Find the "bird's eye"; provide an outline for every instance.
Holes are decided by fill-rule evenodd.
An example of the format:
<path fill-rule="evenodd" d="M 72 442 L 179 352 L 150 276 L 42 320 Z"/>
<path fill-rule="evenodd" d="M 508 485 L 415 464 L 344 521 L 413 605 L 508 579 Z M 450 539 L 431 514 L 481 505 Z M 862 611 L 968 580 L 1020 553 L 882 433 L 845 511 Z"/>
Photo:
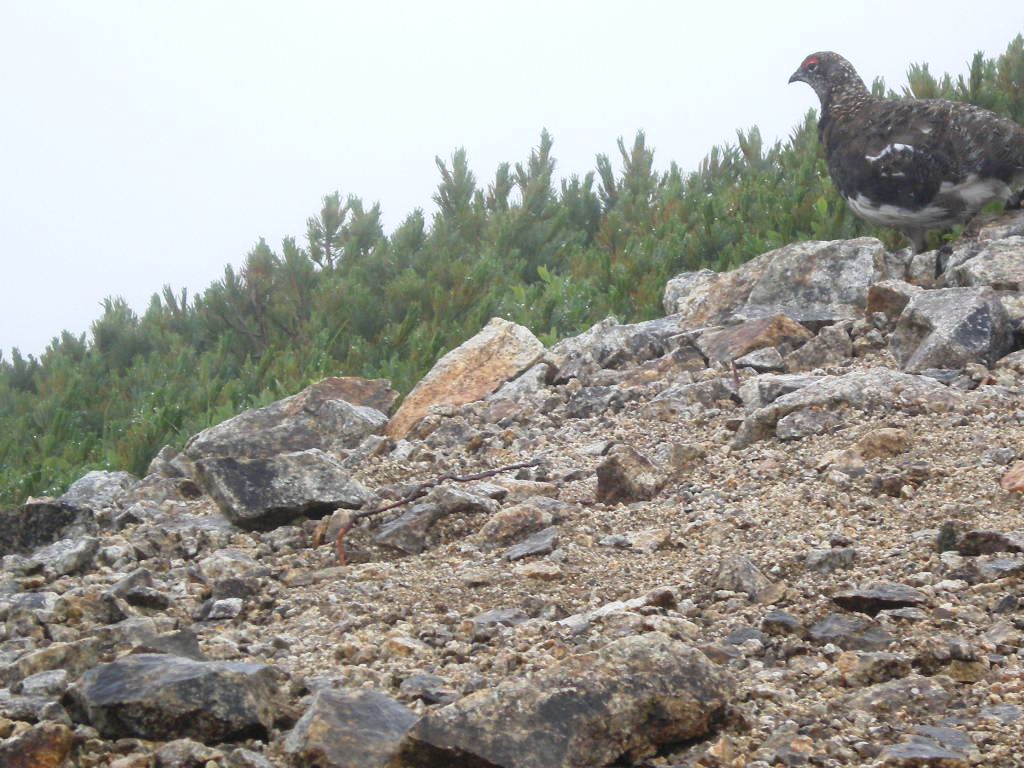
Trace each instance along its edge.
<path fill-rule="evenodd" d="M 817 71 L 819 64 L 817 60 L 811 60 L 806 63 L 804 68 L 806 72 L 812 73 Z"/>

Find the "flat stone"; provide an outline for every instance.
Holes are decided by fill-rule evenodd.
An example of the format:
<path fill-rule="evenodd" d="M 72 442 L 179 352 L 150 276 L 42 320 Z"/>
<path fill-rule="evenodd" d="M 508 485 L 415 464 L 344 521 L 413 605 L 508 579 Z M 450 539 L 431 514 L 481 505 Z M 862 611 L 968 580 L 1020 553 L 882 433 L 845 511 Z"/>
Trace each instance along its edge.
<path fill-rule="evenodd" d="M 206 744 L 248 738 L 265 739 L 279 710 L 278 697 L 281 674 L 267 665 L 236 662 L 202 661 L 160 654 L 131 654 L 89 670 L 69 690 L 64 702 L 76 713 L 78 719 L 93 725 L 105 738 L 135 737 L 154 740 L 167 740 L 188 736 Z"/>
<path fill-rule="evenodd" d="M 812 338 L 813 334 L 801 325 L 782 314 L 777 314 L 771 317 L 747 321 L 738 325 L 707 331 L 699 336 L 696 343 L 701 352 L 709 361 L 728 363 L 753 351 L 767 347 L 775 348 L 780 351 L 789 352 Z"/>
<path fill-rule="evenodd" d="M 929 739 L 918 737 L 911 737 L 911 739 L 903 743 L 886 747 L 880 755 L 881 765 L 886 766 L 935 766 L 939 768 L 967 768 L 969 764 L 966 755 L 944 748 Z"/>
<path fill-rule="evenodd" d="M 516 561 L 526 557 L 549 554 L 558 546 L 559 534 L 557 526 L 551 526 L 533 534 L 521 542 L 507 549 L 502 556 L 507 561 Z"/>
<path fill-rule="evenodd" d="M 875 651 L 884 649 L 895 639 L 874 621 L 865 617 L 842 614 L 830 614 L 811 626 L 807 633 L 810 639 L 821 644 L 832 643 L 845 650 L 856 650 Z"/>
<path fill-rule="evenodd" d="M 418 718 L 409 709 L 385 695 L 373 690 L 336 690 L 324 689 L 316 693 L 310 706 L 286 738 L 284 748 L 295 765 L 322 768 L 388 768 L 394 765 L 393 761 L 403 737 Z"/>
<path fill-rule="evenodd" d="M 597 651 L 569 657 L 535 673 L 532 677 L 503 681 L 493 688 L 477 691 L 445 707 L 427 713 L 408 733 L 401 754 L 402 765 L 435 767 L 460 765 L 502 768 L 561 768 L 608 765 L 620 759 L 634 762 L 654 754 L 661 745 L 689 740 L 708 734 L 722 719 L 733 688 L 730 677 L 701 653 L 656 631 L 613 641 Z"/>
<path fill-rule="evenodd" d="M 863 613 L 873 616 L 882 610 L 917 606 L 928 601 L 921 591 L 903 584 L 879 581 L 870 583 L 858 588 L 834 595 L 832 599 L 834 603 L 847 610 Z"/>

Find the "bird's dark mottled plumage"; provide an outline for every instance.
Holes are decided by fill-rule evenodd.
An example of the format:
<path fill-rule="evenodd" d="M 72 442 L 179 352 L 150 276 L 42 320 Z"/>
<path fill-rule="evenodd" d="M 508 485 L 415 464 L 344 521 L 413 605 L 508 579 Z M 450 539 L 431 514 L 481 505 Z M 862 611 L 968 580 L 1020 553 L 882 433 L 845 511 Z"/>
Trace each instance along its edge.
<path fill-rule="evenodd" d="M 894 227 L 906 235 L 919 252 L 927 231 L 966 222 L 987 204 L 997 199 L 1019 207 L 1024 189 L 1024 128 L 1009 119 L 971 105 L 940 100 L 886 99 L 872 96 L 850 63 L 834 52 L 820 52 L 807 56 L 788 82 L 804 81 L 814 89 L 821 103 L 818 131 L 833 182 L 856 215 L 878 225 Z"/>

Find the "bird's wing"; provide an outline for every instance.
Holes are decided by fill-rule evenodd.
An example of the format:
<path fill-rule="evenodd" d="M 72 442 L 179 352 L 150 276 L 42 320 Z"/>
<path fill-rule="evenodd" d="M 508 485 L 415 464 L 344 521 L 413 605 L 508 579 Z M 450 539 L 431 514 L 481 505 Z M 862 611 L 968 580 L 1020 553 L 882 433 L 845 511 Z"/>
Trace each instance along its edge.
<path fill-rule="evenodd" d="M 943 181 L 954 181 L 959 173 L 949 141 L 947 122 L 942 116 L 920 108 L 920 102 L 878 101 L 857 123 L 846 127 L 846 133 L 837 144 L 830 165 L 840 178 L 839 188 L 849 197 L 861 195 L 875 205 L 889 205 L 908 210 L 916 210 L 927 206 L 935 197 Z"/>

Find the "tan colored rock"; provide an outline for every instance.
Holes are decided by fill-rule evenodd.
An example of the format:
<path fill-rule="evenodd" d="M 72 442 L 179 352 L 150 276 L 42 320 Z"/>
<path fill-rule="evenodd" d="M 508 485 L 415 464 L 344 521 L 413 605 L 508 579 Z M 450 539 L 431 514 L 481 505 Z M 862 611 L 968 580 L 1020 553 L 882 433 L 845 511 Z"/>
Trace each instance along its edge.
<path fill-rule="evenodd" d="M 856 451 L 865 459 L 870 459 L 894 456 L 907 451 L 910 446 L 910 436 L 906 430 L 894 428 L 880 428 L 871 431 L 862 436 L 857 442 L 855 446 Z"/>
<path fill-rule="evenodd" d="M 456 406 L 482 399 L 496 390 L 503 384 L 539 361 L 544 352 L 544 345 L 526 328 L 500 318 L 493 318 L 479 333 L 441 357 L 426 376 L 413 388 L 387 426 L 386 433 L 394 439 L 403 438 L 414 424 L 427 414 L 429 407 L 437 405 Z"/>
<path fill-rule="evenodd" d="M 1003 476 L 1000 484 L 1003 490 L 1013 493 L 1024 493 L 1024 461 L 1016 461 Z"/>
<path fill-rule="evenodd" d="M 70 728 L 62 724 L 51 722 L 44 722 L 35 725 L 0 744 L 0 764 L 7 768 L 59 768 L 64 765 L 71 751 L 74 741 L 74 736 Z"/>
<path fill-rule="evenodd" d="M 537 561 L 528 562 L 518 565 L 514 570 L 515 575 L 523 578 L 540 580 L 541 581 L 555 581 L 561 579 L 562 575 L 562 568 L 555 562 L 541 560 Z"/>

